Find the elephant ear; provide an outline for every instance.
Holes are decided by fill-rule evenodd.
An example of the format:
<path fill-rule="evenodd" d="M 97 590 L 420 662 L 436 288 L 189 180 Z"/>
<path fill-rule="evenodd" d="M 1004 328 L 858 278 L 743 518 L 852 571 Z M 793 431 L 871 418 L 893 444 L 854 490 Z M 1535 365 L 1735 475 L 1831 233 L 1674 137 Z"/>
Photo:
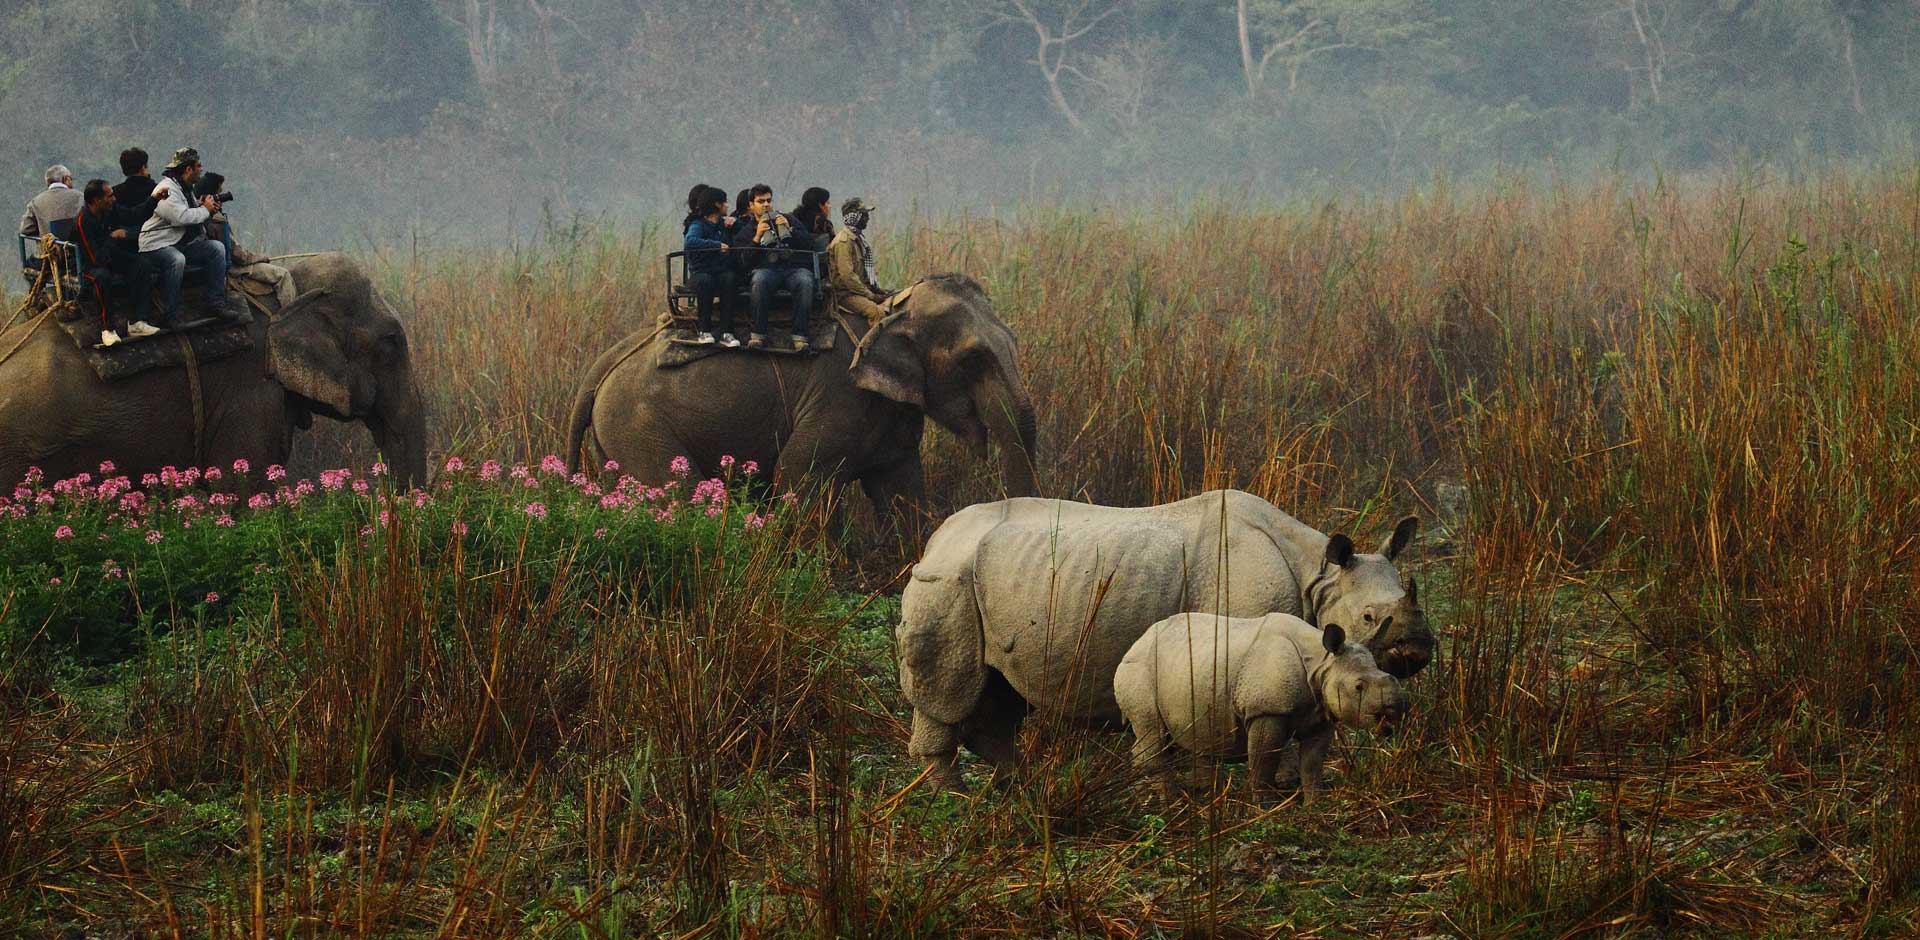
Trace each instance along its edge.
<path fill-rule="evenodd" d="M 851 368 L 853 382 L 858 387 L 894 401 L 926 410 L 926 376 L 922 355 L 907 330 L 896 324 L 881 327 L 870 343 L 860 350 Z"/>
<path fill-rule="evenodd" d="M 902 595 L 901 622 L 896 632 L 901 689 L 914 708 L 940 721 L 954 725 L 972 714 L 985 686 L 984 641 L 969 573 L 923 562 L 913 569 L 912 578 Z"/>
<path fill-rule="evenodd" d="M 317 289 L 303 293 L 276 314 L 267 331 L 267 363 L 269 375 L 289 391 L 317 404 L 337 418 L 346 418 L 360 412 L 355 403 L 365 405 L 370 395 L 356 395 L 358 369 L 353 365 L 342 346 L 336 329 L 325 314 L 332 291 Z"/>

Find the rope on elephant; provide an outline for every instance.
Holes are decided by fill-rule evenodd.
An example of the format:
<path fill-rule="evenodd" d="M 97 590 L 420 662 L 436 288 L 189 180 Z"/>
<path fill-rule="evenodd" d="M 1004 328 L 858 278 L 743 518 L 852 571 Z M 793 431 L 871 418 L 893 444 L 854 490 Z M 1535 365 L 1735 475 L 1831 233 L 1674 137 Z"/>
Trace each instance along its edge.
<path fill-rule="evenodd" d="M 0 364 L 3 364 L 15 354 L 36 331 L 53 311 L 49 309 L 43 311 L 31 320 L 27 321 L 28 325 L 20 331 L 20 337 L 4 354 L 0 354 Z"/>
<path fill-rule="evenodd" d="M 882 331 L 888 326 L 907 315 L 908 311 L 903 305 L 919 282 L 917 282 L 888 298 L 887 305 L 893 311 L 874 324 L 859 341 L 849 366 L 849 372 L 858 365 L 864 353 Z"/>
<path fill-rule="evenodd" d="M 184 357 L 184 363 L 188 378 L 193 421 L 194 467 L 206 466 L 205 437 L 205 419 L 203 393 L 199 365 L 191 341 L 185 332 L 175 334 Z"/>

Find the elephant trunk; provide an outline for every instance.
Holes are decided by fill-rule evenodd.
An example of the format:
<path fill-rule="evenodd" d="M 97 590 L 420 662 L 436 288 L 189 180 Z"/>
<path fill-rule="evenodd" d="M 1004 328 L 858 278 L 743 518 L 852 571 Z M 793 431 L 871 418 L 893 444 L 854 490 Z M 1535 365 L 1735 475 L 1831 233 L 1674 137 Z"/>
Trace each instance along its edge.
<path fill-rule="evenodd" d="M 1003 484 L 1009 496 L 1038 496 L 1039 492 L 1034 467 L 1038 455 L 1035 411 L 1030 396 L 1017 375 L 1008 369 L 982 382 L 975 406 L 984 417 L 991 444 L 999 450 Z"/>
<path fill-rule="evenodd" d="M 427 483 L 425 410 L 420 395 L 409 371 L 392 389 L 384 389 L 374 411 L 366 417 L 366 423 L 398 484 L 409 487 L 423 486 Z"/>

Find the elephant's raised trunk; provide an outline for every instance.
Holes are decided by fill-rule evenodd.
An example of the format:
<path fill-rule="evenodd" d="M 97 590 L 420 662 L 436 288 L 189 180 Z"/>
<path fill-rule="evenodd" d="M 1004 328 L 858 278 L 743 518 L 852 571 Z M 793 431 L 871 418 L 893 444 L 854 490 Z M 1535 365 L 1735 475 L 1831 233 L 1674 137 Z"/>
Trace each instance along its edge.
<path fill-rule="evenodd" d="M 366 417 L 366 423 L 379 449 L 387 461 L 396 482 L 403 486 L 424 486 L 427 481 L 425 412 L 423 403 L 409 369 L 392 388 L 383 387 L 374 411 Z"/>
<path fill-rule="evenodd" d="M 980 384 L 976 406 L 984 417 L 990 442 L 999 451 L 1003 484 L 1009 496 L 1038 496 L 1039 492 L 1034 467 L 1038 455 L 1035 411 L 1030 396 L 1018 376 L 1010 369 L 984 379 Z"/>

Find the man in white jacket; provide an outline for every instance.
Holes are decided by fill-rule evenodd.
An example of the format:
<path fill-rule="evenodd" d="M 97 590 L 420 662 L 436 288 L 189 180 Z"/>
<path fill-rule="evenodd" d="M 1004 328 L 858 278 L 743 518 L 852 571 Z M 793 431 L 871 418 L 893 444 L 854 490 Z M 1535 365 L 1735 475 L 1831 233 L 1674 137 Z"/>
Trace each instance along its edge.
<path fill-rule="evenodd" d="M 181 285 L 189 262 L 201 268 L 205 276 L 204 296 L 211 311 L 226 319 L 244 319 L 244 309 L 233 303 L 227 293 L 227 270 L 230 263 L 223 243 L 205 237 L 200 228 L 218 206 L 211 195 L 201 198 L 196 206 L 190 196 L 203 170 L 197 150 L 189 147 L 177 150 L 167 166 L 162 184 L 166 191 L 140 232 L 139 249 L 143 260 L 161 287 L 163 304 L 161 325 L 175 329 L 181 322 Z"/>

